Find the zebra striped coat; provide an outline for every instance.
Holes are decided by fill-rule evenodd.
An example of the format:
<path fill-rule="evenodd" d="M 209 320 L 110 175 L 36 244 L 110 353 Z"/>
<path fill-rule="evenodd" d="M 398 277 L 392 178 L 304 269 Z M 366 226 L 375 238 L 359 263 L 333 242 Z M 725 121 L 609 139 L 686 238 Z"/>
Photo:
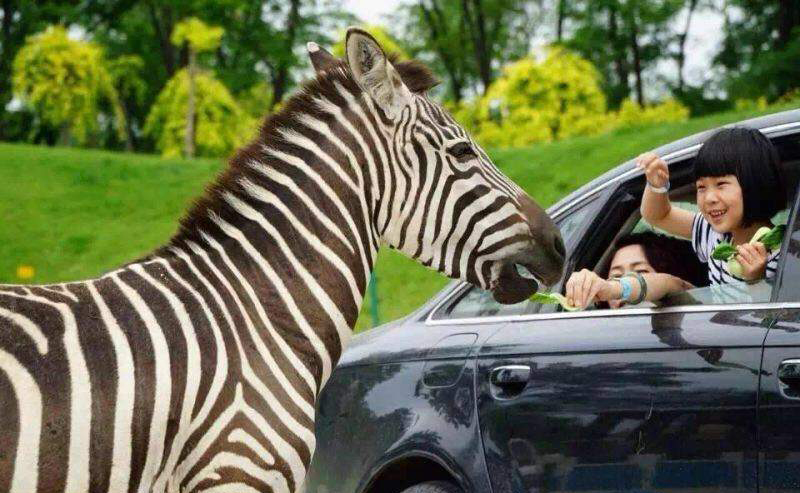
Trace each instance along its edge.
<path fill-rule="evenodd" d="M 232 159 L 229 166 L 191 210 L 170 243 L 142 259 L 93 280 L 42 286 L 0 286 L 0 492 L 264 492 L 299 492 L 314 450 L 314 403 L 351 335 L 381 240 L 436 269 L 494 291 L 498 300 L 515 303 L 536 290 L 536 280 L 519 273 L 520 265 L 550 283 L 560 275 L 564 252 L 556 229 L 541 209 L 500 173 L 454 121 L 423 94 L 435 81 L 425 68 L 414 62 L 391 64 L 374 38 L 353 28 L 347 34 L 347 64 L 312 45 L 309 50 L 319 74 L 288 102 L 284 110 L 266 121 L 258 137 Z"/>

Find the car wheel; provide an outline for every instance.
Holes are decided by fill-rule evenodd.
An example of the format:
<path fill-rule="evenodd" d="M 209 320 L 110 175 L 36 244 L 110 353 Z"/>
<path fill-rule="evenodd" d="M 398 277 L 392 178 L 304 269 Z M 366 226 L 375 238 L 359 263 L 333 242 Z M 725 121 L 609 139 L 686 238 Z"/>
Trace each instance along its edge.
<path fill-rule="evenodd" d="M 445 481 L 432 481 L 430 482 L 420 483 L 402 491 L 402 493 L 463 493 L 462 489 L 453 483 Z"/>

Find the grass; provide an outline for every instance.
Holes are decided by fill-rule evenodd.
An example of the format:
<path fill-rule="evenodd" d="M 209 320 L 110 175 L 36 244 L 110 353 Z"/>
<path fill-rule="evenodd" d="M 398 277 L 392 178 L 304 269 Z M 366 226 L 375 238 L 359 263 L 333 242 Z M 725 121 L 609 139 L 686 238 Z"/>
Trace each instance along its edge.
<path fill-rule="evenodd" d="M 175 230 L 179 218 L 190 202 L 224 165 L 221 161 L 206 159 L 164 159 L 155 156 L 63 148 L 49 148 L 0 142 L 0 282 L 42 283 L 89 278 L 143 255 L 167 240 Z M 641 152 L 706 129 L 790 107 L 781 107 L 763 111 L 727 112 L 678 123 L 637 128 L 593 137 L 583 137 L 518 149 L 490 150 L 495 163 L 545 207 L 605 171 Z M 376 269 L 382 323 L 400 317 L 421 305 L 448 282 L 444 276 L 429 270 L 393 251 L 383 248 L 380 253 Z M 358 331 L 371 326 L 367 298 L 357 325 Z M 19 266 L 33 266 L 33 277 L 20 279 L 17 275 Z"/>

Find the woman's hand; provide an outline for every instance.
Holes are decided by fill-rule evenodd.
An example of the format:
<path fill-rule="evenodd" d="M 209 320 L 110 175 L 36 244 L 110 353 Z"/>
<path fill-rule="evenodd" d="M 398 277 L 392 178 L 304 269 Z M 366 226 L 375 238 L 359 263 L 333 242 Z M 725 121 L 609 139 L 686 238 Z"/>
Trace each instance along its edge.
<path fill-rule="evenodd" d="M 665 187 L 669 180 L 669 171 L 666 162 L 653 152 L 648 152 L 642 154 L 636 158 L 636 165 L 644 171 L 648 183 L 652 186 L 658 188 Z"/>
<path fill-rule="evenodd" d="M 768 260 L 768 253 L 765 246 L 760 242 L 742 244 L 736 247 L 737 253 L 735 258 L 742 267 L 741 277 L 748 281 L 753 281 L 761 279 L 765 277 L 766 267 Z"/>
<path fill-rule="evenodd" d="M 619 298 L 621 294 L 621 287 L 618 281 L 610 281 L 603 279 L 595 273 L 587 269 L 584 269 L 571 275 L 566 284 L 565 295 L 569 304 L 574 307 L 585 308 L 593 301 L 606 301 Z"/>

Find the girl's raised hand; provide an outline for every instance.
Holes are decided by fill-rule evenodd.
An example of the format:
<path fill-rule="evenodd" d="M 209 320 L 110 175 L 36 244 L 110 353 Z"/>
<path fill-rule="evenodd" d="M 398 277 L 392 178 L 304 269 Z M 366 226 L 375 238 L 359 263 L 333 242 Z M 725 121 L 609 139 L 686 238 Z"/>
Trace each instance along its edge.
<path fill-rule="evenodd" d="M 768 253 L 763 243 L 759 242 L 741 244 L 736 247 L 737 253 L 735 257 L 742 267 L 742 272 L 741 277 L 748 281 L 753 281 L 761 279 L 765 277 L 766 267 L 768 260 Z"/>
<path fill-rule="evenodd" d="M 653 152 L 646 152 L 637 157 L 636 162 L 636 166 L 644 171 L 648 182 L 652 186 L 658 188 L 664 187 L 669 180 L 669 171 L 666 162 Z"/>

